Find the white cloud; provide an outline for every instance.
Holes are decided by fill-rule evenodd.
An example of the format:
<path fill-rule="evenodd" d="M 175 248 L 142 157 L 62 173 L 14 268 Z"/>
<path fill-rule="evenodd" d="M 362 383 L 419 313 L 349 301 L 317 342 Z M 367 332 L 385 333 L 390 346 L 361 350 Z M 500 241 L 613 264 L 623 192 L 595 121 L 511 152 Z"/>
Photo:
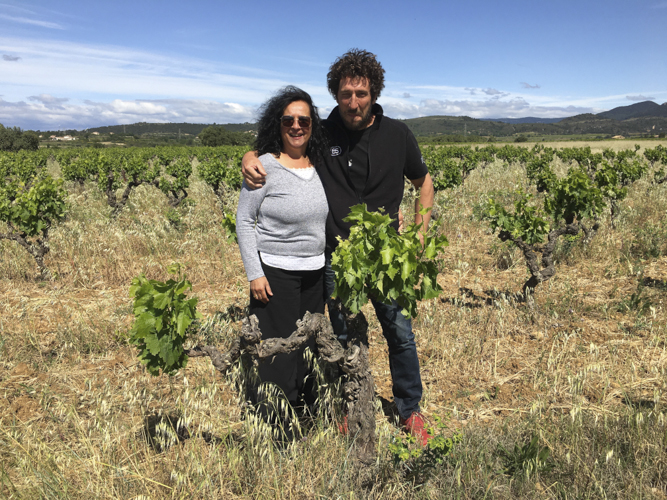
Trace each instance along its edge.
<path fill-rule="evenodd" d="M 16 23 L 25 24 L 42 27 L 51 29 L 55 29 L 64 30 L 65 28 L 61 25 L 57 23 L 24 17 L 7 15 L 8 14 L 0 14 L 0 19 L 4 19 Z"/>
<path fill-rule="evenodd" d="M 539 89 L 542 87 L 538 84 L 532 85 L 526 82 L 521 82 L 521 84 L 522 88 L 527 89 Z"/>
<path fill-rule="evenodd" d="M 598 112 L 598 110 L 591 107 L 571 106 L 543 106 L 531 104 L 522 97 L 515 97 L 506 100 L 494 98 L 476 101 L 470 100 L 457 100 L 423 99 L 418 105 L 414 105 L 399 101 L 382 102 L 385 114 L 392 117 L 405 119 L 426 116 L 442 115 L 457 116 L 468 116 L 474 118 L 519 118 L 523 117 L 562 118 L 584 113 Z"/>
<path fill-rule="evenodd" d="M 7 11 L 12 10 L 16 12 L 21 12 L 29 14 L 34 14 L 35 12 L 24 7 L 6 3 L 2 2 L 4 3 L 0 3 L 0 8 L 6 9 Z"/>
<path fill-rule="evenodd" d="M 160 100 L 128 100 L 116 99 L 110 102 L 102 102 L 86 101 L 80 104 L 73 104 L 66 98 L 57 98 L 46 94 L 34 98 L 29 102 L 9 102 L 0 98 L 0 122 L 9 126 L 17 126 L 27 129 L 38 129 L 42 130 L 75 128 L 79 129 L 105 125 L 137 123 L 142 121 L 160 123 L 166 122 L 211 123 L 227 123 L 253 121 L 255 117 L 255 108 L 234 103 L 227 103 L 205 100 L 166 99 Z"/>
<path fill-rule="evenodd" d="M 478 93 L 482 93 L 486 95 L 503 97 L 509 95 L 509 93 L 500 91 L 496 89 L 492 88 L 477 88 L 465 87 L 464 90 L 471 95 L 474 96 L 478 95 Z"/>
<path fill-rule="evenodd" d="M 291 83 L 296 84 L 311 94 L 322 116 L 327 116 L 334 103 L 325 86 L 324 74 L 314 83 L 294 80 L 298 77 L 291 66 L 285 66 L 285 73 L 269 72 L 259 68 L 227 64 L 217 61 L 150 52 L 123 47 L 75 43 L 53 40 L 25 39 L 0 36 L 0 54 L 21 54 L 21 64 L 2 64 L 2 98 L 0 102 L 0 124 L 34 129 L 79 128 L 144 121 L 169 122 L 225 123 L 255 120 L 254 110 L 279 88 Z M 475 118 L 564 117 L 586 112 L 600 112 L 626 103 L 626 95 L 591 97 L 547 95 L 530 91 L 540 86 L 525 83 L 526 92 L 510 92 L 494 87 L 457 87 L 441 85 L 409 85 L 399 82 L 388 82 L 380 101 L 389 117 L 404 118 L 441 114 L 470 116 Z M 663 96 L 667 93 L 650 91 L 655 96 Z"/>
<path fill-rule="evenodd" d="M 655 98 L 653 97 L 649 97 L 642 95 L 627 95 L 626 98 L 627 100 L 641 102 L 639 101 L 655 100 Z"/>
<path fill-rule="evenodd" d="M 192 58 L 176 57 L 113 46 L 96 46 L 48 40 L 26 40 L 0 37 L 0 50 L 20 52 L 24 60 L 22 65 L 3 75 L 3 91 L 15 99 L 23 99 L 26 87 L 32 93 L 104 94 L 134 98 L 138 96 L 160 96 L 172 98 L 213 98 L 232 99 L 244 102 L 261 102 L 278 88 L 289 83 L 290 74 L 283 75 L 268 73 L 256 68 L 248 68 L 229 65 L 221 69 L 219 63 Z M 318 91 L 324 95 L 325 90 L 323 85 Z M 307 85 L 303 85 L 305 90 L 309 90 Z"/>
<path fill-rule="evenodd" d="M 31 40 L 0 37 L 0 51 L 22 53 L 23 62 L 2 73 L 3 100 L 0 104 L 0 123 L 41 129 L 56 127 L 82 128 L 94 125 L 143 121 L 190 121 L 226 123 L 253 120 L 252 111 L 279 88 L 293 82 L 293 72 L 287 71 L 285 75 L 256 68 L 227 65 L 201 59 L 152 53 L 123 47 L 82 44 L 49 40 Z M 299 82 L 299 86 L 311 94 L 316 103 L 330 105 L 332 101 L 322 79 L 321 86 Z M 66 95 L 70 99 L 53 96 Z"/>
<path fill-rule="evenodd" d="M 256 119 L 256 106 L 235 102 L 228 102 L 205 99 L 114 99 L 110 101 L 90 100 L 75 103 L 73 99 L 43 94 L 32 96 L 26 101 L 13 102 L 0 98 L 0 122 L 7 126 L 19 126 L 23 128 L 44 130 L 74 128 L 79 129 L 105 125 L 145 122 L 230 123 L 251 122 Z M 401 97 L 381 97 L 380 102 L 387 116 L 402 119 L 436 115 L 467 116 L 475 118 L 517 118 L 529 116 L 545 118 L 561 118 L 584 113 L 594 113 L 604 110 L 596 107 L 572 104 L 560 106 L 545 102 L 535 103 L 520 95 L 507 99 L 495 96 L 481 100 L 460 99 L 422 98 L 418 104 L 413 104 Z M 321 117 L 329 116 L 332 106 L 319 106 Z"/>
<path fill-rule="evenodd" d="M 162 116 L 168 113 L 167 107 L 163 105 L 152 102 L 142 101 L 125 101 L 117 99 L 107 104 L 94 103 L 87 100 L 86 104 L 103 106 L 111 112 L 120 115 L 141 115 L 150 117 L 153 116 Z"/>
<path fill-rule="evenodd" d="M 38 96 L 31 96 L 27 98 L 31 101 L 39 102 L 48 108 L 62 108 L 62 104 L 70 100 L 67 98 L 59 98 L 52 96 L 48 94 L 42 94 Z"/>
<path fill-rule="evenodd" d="M 485 118 L 520 118 L 527 117 L 552 118 L 562 118 L 584 113 L 597 113 L 621 105 L 626 95 L 620 95 L 597 97 L 579 97 L 538 94 L 530 92 L 517 93 L 491 87 L 456 87 L 440 85 L 407 85 L 400 82 L 388 82 L 387 86 L 391 91 L 385 96 L 381 97 L 379 101 L 388 116 L 403 119 L 434 115 L 467 116 L 478 119 Z M 405 91 L 409 91 L 412 97 L 418 104 L 397 98 Z"/>

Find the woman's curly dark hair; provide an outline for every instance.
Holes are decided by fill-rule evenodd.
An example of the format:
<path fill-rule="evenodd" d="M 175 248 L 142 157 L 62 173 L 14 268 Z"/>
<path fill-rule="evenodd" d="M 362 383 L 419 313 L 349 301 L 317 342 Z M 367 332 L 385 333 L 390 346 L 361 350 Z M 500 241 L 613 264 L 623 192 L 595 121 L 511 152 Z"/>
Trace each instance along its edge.
<path fill-rule="evenodd" d="M 288 86 L 281 89 L 259 108 L 260 116 L 258 122 L 258 133 L 255 143 L 255 147 L 259 156 L 270 152 L 277 157 L 282 150 L 281 121 L 285 108 L 294 101 L 305 101 L 309 106 L 311 118 L 311 136 L 307 146 L 306 153 L 311 163 L 316 165 L 323 159 L 326 146 L 326 141 L 317 109 L 308 93 L 294 86 Z"/>
<path fill-rule="evenodd" d="M 366 78 L 370 83 L 370 90 L 372 99 L 376 101 L 384 87 L 384 70 L 381 65 L 377 60 L 375 55 L 367 51 L 355 48 L 350 50 L 339 58 L 331 65 L 327 78 L 328 90 L 336 100 L 341 80 L 347 77 L 352 78 Z"/>

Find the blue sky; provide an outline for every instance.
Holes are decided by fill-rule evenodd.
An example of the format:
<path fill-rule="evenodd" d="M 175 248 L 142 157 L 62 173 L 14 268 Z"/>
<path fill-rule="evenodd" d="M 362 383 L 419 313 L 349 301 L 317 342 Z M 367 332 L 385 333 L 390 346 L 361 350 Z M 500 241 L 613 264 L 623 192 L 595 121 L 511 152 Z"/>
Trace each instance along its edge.
<path fill-rule="evenodd" d="M 156 122 L 224 123 L 254 121 L 257 107 L 281 86 L 293 84 L 309 91 L 325 116 L 336 104 L 325 88 L 329 64 L 353 46 L 375 52 L 386 70 L 386 86 L 378 101 L 390 117 L 405 118 L 432 115 L 470 116 L 476 118 L 521 117 L 564 117 L 586 112 L 598 112 L 644 100 L 667 101 L 667 0 L 550 1 L 361 1 L 224 1 L 190 2 L 126 0 L 107 2 L 86 1 L 0 0 L 0 124 L 40 130 L 90 127 L 143 121 Z"/>

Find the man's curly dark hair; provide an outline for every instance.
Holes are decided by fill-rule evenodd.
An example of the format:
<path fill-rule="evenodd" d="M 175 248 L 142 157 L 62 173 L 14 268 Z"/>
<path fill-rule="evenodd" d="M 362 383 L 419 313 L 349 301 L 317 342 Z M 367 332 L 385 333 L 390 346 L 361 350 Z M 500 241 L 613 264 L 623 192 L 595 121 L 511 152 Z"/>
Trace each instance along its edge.
<path fill-rule="evenodd" d="M 258 157 L 269 152 L 278 157 L 282 149 L 281 121 L 285 108 L 294 101 L 305 101 L 309 106 L 311 118 L 311 136 L 307 146 L 306 153 L 311 163 L 316 166 L 323 158 L 326 145 L 326 141 L 317 109 L 308 93 L 294 86 L 288 86 L 281 89 L 259 108 L 260 116 L 258 122 L 258 133 L 255 143 Z"/>
<path fill-rule="evenodd" d="M 376 100 L 379 96 L 384 87 L 384 70 L 374 54 L 367 51 L 355 48 L 350 50 L 339 58 L 331 65 L 327 78 L 328 90 L 336 100 L 341 80 L 347 77 L 352 78 L 367 78 L 370 84 L 371 99 Z"/>

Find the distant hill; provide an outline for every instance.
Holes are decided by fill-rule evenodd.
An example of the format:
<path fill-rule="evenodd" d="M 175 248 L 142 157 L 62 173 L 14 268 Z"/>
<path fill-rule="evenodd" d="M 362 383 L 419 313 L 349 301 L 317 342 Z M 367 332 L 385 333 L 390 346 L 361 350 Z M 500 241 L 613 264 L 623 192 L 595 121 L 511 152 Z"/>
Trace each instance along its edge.
<path fill-rule="evenodd" d="M 547 118 L 527 117 L 522 118 L 495 118 L 481 119 L 487 121 L 494 121 L 512 124 L 533 123 L 545 123 L 549 124 L 552 123 L 556 123 L 562 120 L 564 118 Z"/>
<path fill-rule="evenodd" d="M 416 136 L 458 135 L 507 137 L 519 134 L 530 135 L 579 135 L 586 134 L 635 136 L 648 134 L 653 135 L 667 132 L 667 102 L 660 105 L 651 100 L 625 106 L 621 106 L 608 111 L 596 114 L 582 114 L 565 118 L 539 118 L 535 117 L 484 119 L 476 119 L 465 116 L 431 116 L 402 120 Z M 196 136 L 209 124 L 173 123 L 140 123 L 89 128 L 87 132 L 123 134 L 139 136 L 155 136 L 168 135 L 173 136 L 178 134 Z M 257 127 L 255 123 L 221 124 L 230 132 L 255 132 Z"/>
<path fill-rule="evenodd" d="M 418 118 L 402 120 L 415 135 L 424 137 L 440 135 L 467 135 L 505 137 L 517 134 L 529 134 L 556 135 L 564 133 L 556 124 L 546 123 L 509 123 L 498 121 L 474 119 L 469 117 L 430 116 Z"/>
<path fill-rule="evenodd" d="M 133 124 L 96 127 L 87 129 L 88 132 L 97 132 L 101 134 L 107 134 L 111 133 L 118 134 L 126 134 L 140 136 L 146 134 L 167 134 L 171 135 L 180 133 L 196 136 L 205 128 L 212 125 L 210 124 L 170 123 L 151 123 L 141 122 Z M 256 124 L 244 123 L 242 124 L 223 124 L 224 128 L 232 132 L 244 132 L 256 130 Z"/>
<path fill-rule="evenodd" d="M 543 119 L 530 117 L 514 119 L 501 118 L 494 120 L 486 119 L 480 120 L 467 117 L 433 116 L 403 120 L 416 136 L 450 135 L 459 134 L 504 137 L 520 134 L 553 135 L 580 135 L 587 134 L 610 135 L 655 135 L 667 132 L 667 103 L 659 105 L 651 101 L 647 101 L 619 107 L 597 114 L 582 114 L 562 119 Z"/>
<path fill-rule="evenodd" d="M 534 117 L 512 118 L 504 118 L 482 119 L 486 121 L 496 121 L 515 124 L 524 123 L 557 123 L 566 120 L 574 119 L 575 121 L 579 121 L 583 119 L 588 120 L 594 117 L 601 119 L 611 119 L 621 121 L 634 118 L 657 117 L 667 117 L 667 102 L 660 105 L 652 101 L 645 101 L 625 106 L 620 106 L 608 111 L 599 113 L 594 115 L 590 114 L 584 114 L 566 118 L 538 118 Z"/>
<path fill-rule="evenodd" d="M 626 106 L 618 107 L 608 111 L 595 115 L 601 118 L 608 118 L 621 121 L 633 118 L 654 117 L 667 117 L 667 102 L 660 105 L 652 101 L 645 101 Z"/>

